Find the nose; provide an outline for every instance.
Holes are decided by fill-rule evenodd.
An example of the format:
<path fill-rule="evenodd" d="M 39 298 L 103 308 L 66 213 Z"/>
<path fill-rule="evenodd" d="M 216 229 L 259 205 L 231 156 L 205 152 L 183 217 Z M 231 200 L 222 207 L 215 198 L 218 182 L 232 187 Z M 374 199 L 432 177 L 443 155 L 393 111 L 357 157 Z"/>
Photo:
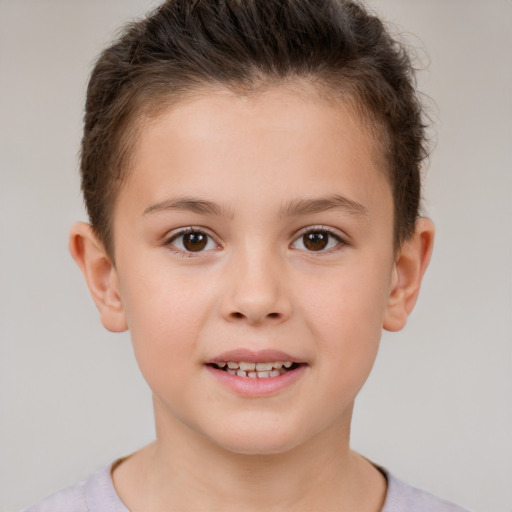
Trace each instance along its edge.
<path fill-rule="evenodd" d="M 273 253 L 265 254 L 263 250 L 258 251 L 244 251 L 234 257 L 226 269 L 225 280 L 225 286 L 221 306 L 221 312 L 224 318 L 231 322 L 244 322 L 250 325 L 273 324 L 278 324 L 287 320 L 291 314 L 291 303 L 286 284 L 285 271 L 279 257 Z"/>

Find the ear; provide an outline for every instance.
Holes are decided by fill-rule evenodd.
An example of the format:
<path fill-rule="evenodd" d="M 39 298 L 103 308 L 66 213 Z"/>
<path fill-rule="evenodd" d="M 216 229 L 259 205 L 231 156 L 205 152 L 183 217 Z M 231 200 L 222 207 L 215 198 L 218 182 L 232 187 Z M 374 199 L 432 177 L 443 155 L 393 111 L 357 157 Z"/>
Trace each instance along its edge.
<path fill-rule="evenodd" d="M 419 292 L 422 279 L 428 265 L 432 253 L 434 237 L 434 226 L 430 219 L 422 218 L 416 221 L 415 231 L 411 238 L 403 243 L 395 260 L 391 285 L 391 289 L 385 314 L 383 328 L 389 331 L 400 331 L 405 325 L 408 317 L 415 305 Z"/>
<path fill-rule="evenodd" d="M 90 225 L 85 223 L 77 223 L 70 229 L 69 249 L 72 256 L 82 272 L 92 297 L 99 311 L 102 323 L 107 330 L 114 332 L 121 332 L 128 329 L 119 291 L 119 284 L 115 266 L 106 252 L 103 244 L 97 237 Z"/>

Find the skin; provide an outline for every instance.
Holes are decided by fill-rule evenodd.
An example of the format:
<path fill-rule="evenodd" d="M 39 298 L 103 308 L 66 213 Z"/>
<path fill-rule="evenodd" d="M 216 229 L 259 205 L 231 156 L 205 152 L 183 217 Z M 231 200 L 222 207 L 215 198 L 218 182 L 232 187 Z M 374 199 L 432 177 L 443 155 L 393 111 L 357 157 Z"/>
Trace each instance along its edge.
<path fill-rule="evenodd" d="M 434 228 L 428 219 L 419 220 L 414 234 L 397 253 L 393 250 L 393 199 L 378 147 L 360 120 L 346 107 L 324 101 L 313 89 L 281 86 L 250 96 L 238 96 L 226 90 L 208 91 L 183 101 L 144 126 L 129 177 L 118 196 L 114 216 L 115 265 L 87 224 L 73 226 L 69 249 L 82 270 L 106 328 L 113 331 L 130 330 L 137 362 L 153 393 L 157 440 L 121 463 L 112 474 L 117 491 L 130 510 L 280 510 L 380 510 L 385 497 L 386 481 L 376 468 L 349 448 L 350 425 L 355 397 L 368 376 L 376 356 L 382 329 L 401 330 L 415 303 L 432 248 Z M 295 382 L 271 395 L 251 397 L 232 391 L 211 374 L 204 362 L 235 348 L 281 350 L 306 364 Z M 189 252 L 180 231 L 188 227 L 210 237 L 203 251 Z M 325 250 L 312 250 L 305 244 L 304 233 L 320 233 L 329 241 Z M 296 208 L 305 201 L 326 200 L 338 199 L 336 206 L 316 203 L 317 209 Z M 198 200 L 213 203 L 209 211 L 201 211 Z"/>

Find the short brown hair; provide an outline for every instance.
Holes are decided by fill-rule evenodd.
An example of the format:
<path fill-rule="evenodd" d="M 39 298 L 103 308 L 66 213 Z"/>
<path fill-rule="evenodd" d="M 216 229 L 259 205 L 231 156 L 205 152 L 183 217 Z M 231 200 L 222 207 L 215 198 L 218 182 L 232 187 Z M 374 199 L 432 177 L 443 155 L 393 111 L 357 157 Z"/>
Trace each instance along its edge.
<path fill-rule="evenodd" d="M 168 0 L 143 20 L 128 25 L 115 43 L 102 52 L 94 68 L 88 85 L 81 155 L 82 188 L 91 224 L 109 252 L 113 257 L 112 216 L 116 198 L 126 173 L 137 138 L 137 118 L 157 113 L 163 104 L 167 105 L 193 90 L 210 86 L 227 87 L 236 91 L 250 91 L 295 78 L 305 79 L 334 93 L 348 94 L 379 129 L 387 165 L 387 172 L 394 199 L 394 240 L 396 248 L 412 234 L 419 214 L 421 180 L 420 167 L 426 153 L 421 104 L 415 89 L 414 74 L 407 52 L 386 30 L 382 22 L 355 1 L 337 0 Z"/>

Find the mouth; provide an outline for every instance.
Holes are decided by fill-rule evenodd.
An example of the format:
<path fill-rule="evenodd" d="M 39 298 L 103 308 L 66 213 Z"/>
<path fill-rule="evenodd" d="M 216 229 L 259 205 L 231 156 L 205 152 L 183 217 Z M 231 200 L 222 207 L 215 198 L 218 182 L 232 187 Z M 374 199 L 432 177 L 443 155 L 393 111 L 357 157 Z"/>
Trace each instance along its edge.
<path fill-rule="evenodd" d="M 240 396 L 252 398 L 274 396 L 289 388 L 293 388 L 296 382 L 306 375 L 309 364 L 297 354 L 293 355 L 282 351 L 271 349 L 253 350 L 240 348 L 218 354 L 204 363 L 210 374 L 223 386 Z"/>
<path fill-rule="evenodd" d="M 304 363 L 299 363 L 291 361 L 269 361 L 259 362 L 237 361 L 220 361 L 207 364 L 214 369 L 239 377 L 251 379 L 266 379 L 278 377 L 296 369 Z"/>

